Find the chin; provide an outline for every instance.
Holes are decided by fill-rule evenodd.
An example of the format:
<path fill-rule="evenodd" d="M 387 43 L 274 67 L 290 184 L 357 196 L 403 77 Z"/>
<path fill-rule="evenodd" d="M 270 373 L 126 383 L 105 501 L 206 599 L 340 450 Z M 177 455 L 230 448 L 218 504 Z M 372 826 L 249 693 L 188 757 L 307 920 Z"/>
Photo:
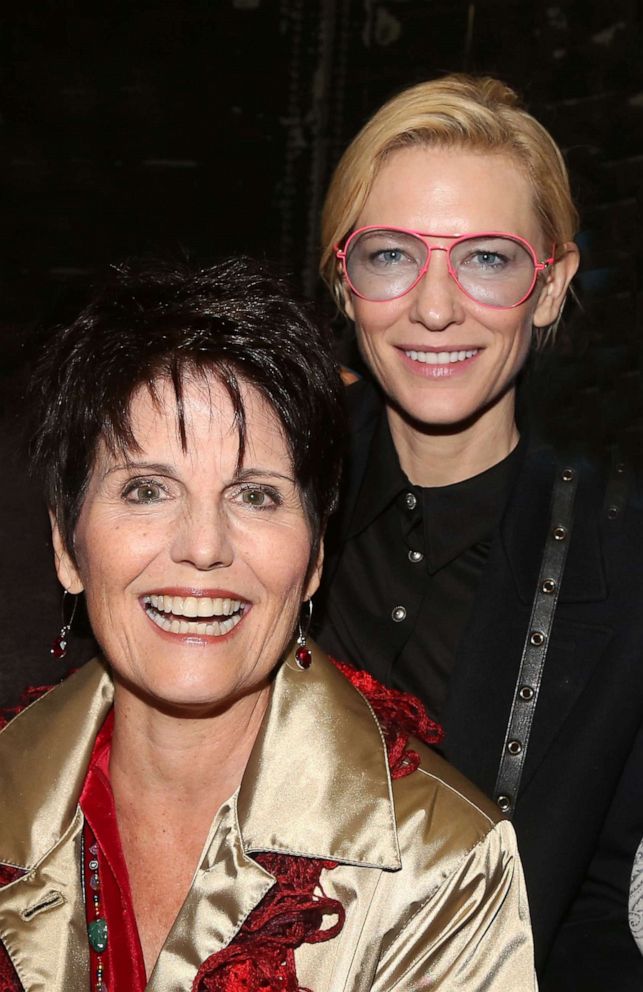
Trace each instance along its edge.
<path fill-rule="evenodd" d="M 442 431 L 452 430 L 456 432 L 465 429 L 477 420 L 488 407 L 450 401 L 446 396 L 441 403 L 437 397 L 433 397 L 430 402 L 421 403 L 413 402 L 406 403 L 400 402 L 393 397 L 389 397 L 390 404 L 407 423 L 416 428 L 430 429 L 435 428 Z"/>

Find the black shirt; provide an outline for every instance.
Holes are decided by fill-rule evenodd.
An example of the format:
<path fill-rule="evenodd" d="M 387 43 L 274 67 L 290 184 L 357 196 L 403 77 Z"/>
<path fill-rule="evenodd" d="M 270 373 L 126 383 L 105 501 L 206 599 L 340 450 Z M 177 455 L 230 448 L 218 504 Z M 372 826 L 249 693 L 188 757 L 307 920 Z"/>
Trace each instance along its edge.
<path fill-rule="evenodd" d="M 440 716 L 461 638 L 487 558 L 493 533 L 502 514 L 521 460 L 522 443 L 502 462 L 474 477 L 448 486 L 426 488 L 410 484 L 400 466 L 385 413 L 381 415 L 371 444 L 367 467 L 336 570 L 329 587 L 321 644 L 330 652 L 361 667 L 367 658 L 369 670 L 384 683 L 420 696 L 434 718 Z"/>

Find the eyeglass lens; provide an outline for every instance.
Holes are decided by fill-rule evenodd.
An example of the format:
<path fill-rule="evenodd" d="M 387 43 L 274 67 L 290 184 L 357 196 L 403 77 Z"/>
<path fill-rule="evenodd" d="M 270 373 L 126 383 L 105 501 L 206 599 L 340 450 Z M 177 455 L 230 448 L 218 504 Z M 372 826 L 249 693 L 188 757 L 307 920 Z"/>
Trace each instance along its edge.
<path fill-rule="evenodd" d="M 449 250 L 451 273 L 462 290 L 478 302 L 495 307 L 511 307 L 521 301 L 529 292 L 533 284 L 535 268 L 533 258 L 525 246 L 512 238 L 481 234 L 455 243 Z M 346 258 L 346 270 L 349 281 L 359 295 L 373 301 L 391 300 L 407 293 L 417 280 L 426 262 L 429 249 L 421 238 L 409 233 L 385 229 L 364 231 L 350 242 Z"/>

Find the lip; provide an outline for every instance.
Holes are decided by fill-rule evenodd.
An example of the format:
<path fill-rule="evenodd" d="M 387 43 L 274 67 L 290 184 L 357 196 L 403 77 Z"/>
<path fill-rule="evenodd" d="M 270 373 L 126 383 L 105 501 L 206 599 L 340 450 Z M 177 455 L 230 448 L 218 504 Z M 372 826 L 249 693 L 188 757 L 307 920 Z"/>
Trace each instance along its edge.
<path fill-rule="evenodd" d="M 397 350 L 404 365 L 411 373 L 420 378 L 442 381 L 458 377 L 466 373 L 481 355 L 484 349 L 474 346 L 453 348 L 406 345 L 395 345 Z M 412 351 L 434 354 L 439 354 L 443 352 L 462 351 L 472 351 L 476 350 L 476 354 L 468 358 L 454 362 L 443 364 L 428 364 L 409 357 L 406 353 Z"/>
<path fill-rule="evenodd" d="M 226 598 L 240 600 L 247 604 L 248 600 L 245 597 L 234 591 L 217 587 L 213 588 L 170 586 L 172 587 L 157 587 L 148 590 L 139 597 L 141 601 L 145 596 L 156 595 L 163 595 L 180 597 L 211 598 Z"/>
<path fill-rule="evenodd" d="M 203 647 L 216 644 L 220 645 L 229 641 L 237 632 L 252 609 L 252 603 L 232 590 L 220 588 L 204 589 L 205 588 L 173 586 L 169 587 L 158 587 L 139 596 L 139 603 L 148 623 L 158 636 L 175 645 Z M 182 633 L 164 629 L 151 617 L 149 598 L 162 596 L 181 598 L 234 600 L 242 606 L 235 625 L 224 633 L 213 633 L 190 631 Z M 177 614 L 175 618 L 179 617 L 193 627 L 197 626 L 202 627 L 214 625 L 217 621 L 199 617 L 187 617 Z M 155 607 L 151 607 L 158 617 L 160 613 Z"/>

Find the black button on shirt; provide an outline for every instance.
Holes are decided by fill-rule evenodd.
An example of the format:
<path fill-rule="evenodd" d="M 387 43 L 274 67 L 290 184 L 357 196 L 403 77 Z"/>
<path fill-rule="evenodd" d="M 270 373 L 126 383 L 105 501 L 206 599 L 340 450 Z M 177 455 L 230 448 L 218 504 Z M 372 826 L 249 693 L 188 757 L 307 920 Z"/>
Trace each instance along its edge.
<path fill-rule="evenodd" d="M 331 649 L 346 660 L 367 668 L 381 681 L 420 696 L 433 716 L 440 717 L 459 644 L 488 556 L 490 544 L 518 470 L 523 444 L 519 444 L 508 457 L 482 474 L 449 486 L 425 488 L 411 485 L 401 469 L 384 413 L 373 438 L 366 471 L 338 564 L 328 592 L 325 627 L 332 629 Z"/>

